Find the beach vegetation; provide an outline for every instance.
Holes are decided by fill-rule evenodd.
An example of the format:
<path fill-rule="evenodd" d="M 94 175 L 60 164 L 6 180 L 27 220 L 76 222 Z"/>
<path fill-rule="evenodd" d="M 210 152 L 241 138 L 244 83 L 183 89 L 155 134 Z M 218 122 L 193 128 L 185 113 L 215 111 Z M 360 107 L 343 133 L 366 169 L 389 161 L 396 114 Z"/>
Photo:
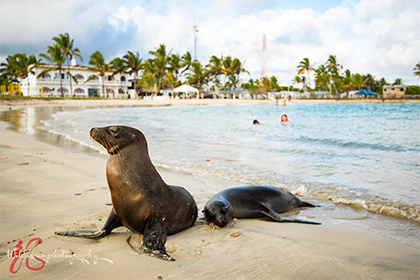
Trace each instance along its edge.
<path fill-rule="evenodd" d="M 251 79 L 246 82 L 242 81 L 243 74 L 251 74 L 245 67 L 245 61 L 230 55 L 224 56 L 212 55 L 207 63 L 202 63 L 192 57 L 188 51 L 182 55 L 175 53 L 164 44 L 160 44 L 157 48 L 147 53 L 149 57 L 144 61 L 137 52 L 128 51 L 123 57 L 117 57 L 106 64 L 101 53 L 97 51 L 91 55 L 88 69 L 97 72 L 99 75 L 92 75 L 85 83 L 98 76 L 102 78 L 102 96 L 106 96 L 104 85 L 105 71 L 112 71 L 112 77 L 120 75 L 120 87 L 119 92 L 123 91 L 122 78 L 124 73 L 129 74 L 134 80 L 135 88 L 158 94 L 161 89 L 173 89 L 185 83 L 197 87 L 201 91 L 211 90 L 217 92 L 224 90 L 239 90 L 244 89 L 253 94 L 265 94 L 269 92 L 290 91 L 306 91 L 316 96 L 315 92 L 327 92 L 339 95 L 354 90 L 368 89 L 381 94 L 384 85 L 390 85 L 384 78 L 378 80 L 371 74 L 352 73 L 349 69 L 344 70 L 336 55 L 329 55 L 324 63 L 315 68 L 307 56 L 297 64 L 297 74 L 291 81 L 287 82 L 288 86 L 279 86 L 283 83 L 274 76 Z M 48 60 L 53 66 L 41 71 L 37 78 L 41 77 L 49 71 L 59 71 L 54 78 L 60 80 L 60 93 L 64 98 L 63 80 L 69 80 L 70 86 L 70 92 L 72 92 L 72 79 L 77 82 L 70 72 L 70 61 L 75 57 L 83 61 L 80 50 L 74 46 L 74 41 L 68 33 L 62 33 L 52 38 L 55 44 L 47 47 L 47 53 L 41 53 L 39 57 Z M 33 73 L 35 68 L 43 63 L 33 55 L 15 54 L 7 57 L 6 62 L 1 63 L 0 74 L 0 83 L 6 86 L 12 79 L 26 79 L 30 73 Z M 420 78 L 420 61 L 413 69 L 413 75 Z M 401 79 L 397 78 L 392 85 L 404 84 Z M 311 84 L 311 72 L 314 72 L 314 85 Z"/>
<path fill-rule="evenodd" d="M 190 70 L 186 75 L 188 83 L 192 86 L 195 86 L 200 92 L 202 88 L 202 87 L 208 83 L 209 81 L 209 77 L 207 69 L 204 67 L 202 65 L 199 61 L 194 61 L 191 66 Z"/>
<path fill-rule="evenodd" d="M 401 78 L 396 78 L 393 84 L 391 85 L 402 85 L 403 83 Z"/>
<path fill-rule="evenodd" d="M 415 85 L 411 85 L 413 86 L 410 86 L 406 89 L 405 94 L 408 95 L 419 95 L 420 97 L 420 86 Z"/>
<path fill-rule="evenodd" d="M 98 75 L 92 75 L 87 79 L 85 83 L 97 77 L 98 76 L 100 76 L 102 81 L 101 90 L 102 95 L 105 96 L 104 88 L 104 82 L 105 76 L 107 71 L 110 71 L 110 64 L 105 62 L 105 61 L 102 54 L 98 51 L 97 51 L 92 54 L 90 58 L 89 65 L 91 65 L 88 69 L 94 72 L 98 72 Z"/>
<path fill-rule="evenodd" d="M 307 75 L 307 80 L 304 76 L 303 78 L 304 88 L 306 89 L 310 84 L 310 78 L 309 80 L 310 75 L 310 71 L 314 71 L 315 70 L 313 66 L 313 65 L 310 64 L 309 58 L 306 57 L 301 61 L 297 67 L 298 71 L 298 74 L 304 74 L 306 71 Z"/>
<path fill-rule="evenodd" d="M 137 82 L 137 79 L 139 75 L 139 73 L 143 68 L 144 66 L 142 62 L 142 58 L 140 58 L 140 56 L 138 52 L 134 53 L 130 51 L 129 51 L 123 56 L 123 60 L 125 64 L 127 69 L 126 68 L 127 73 L 133 76 L 134 76 L 134 81 Z"/>
<path fill-rule="evenodd" d="M 122 74 L 126 72 L 127 66 L 123 59 L 122 59 L 119 57 L 117 57 L 110 62 L 110 69 L 111 69 L 113 73 L 112 75 L 113 77 L 118 74 L 119 74 L 120 78 L 120 91 L 122 94 Z"/>
<path fill-rule="evenodd" d="M 417 63 L 413 69 L 414 73 L 413 71 L 414 76 L 420 78 L 420 62 L 418 63 Z"/>
<path fill-rule="evenodd" d="M 42 71 L 38 74 L 37 78 L 41 77 L 48 72 L 53 71 L 59 71 L 60 88 L 61 96 L 64 97 L 64 93 L 62 84 L 63 74 L 62 75 L 63 67 L 64 62 L 65 64 L 66 56 L 62 50 L 61 46 L 56 43 L 51 46 L 48 46 L 48 49 L 46 54 L 42 53 L 41 52 L 40 57 L 44 58 L 51 62 L 51 63 L 55 64 L 55 67 L 48 68 Z"/>
<path fill-rule="evenodd" d="M 9 55 L 6 59 L 7 63 L 1 63 L 1 75 L 5 77 L 4 81 L 7 86 L 9 80 L 8 77 L 14 79 L 20 78 L 23 79 L 27 79 L 28 89 L 28 94 L 29 96 L 30 85 L 29 74 L 35 74 L 35 68 L 42 64 L 41 59 L 37 59 L 34 54 L 28 56 L 24 53 L 18 53 L 13 55 Z"/>
<path fill-rule="evenodd" d="M 69 80 L 70 92 L 71 93 L 73 92 L 72 87 L 72 80 L 74 80 L 77 85 L 78 81 L 72 76 L 70 69 L 70 61 L 74 58 L 72 57 L 77 57 L 82 61 L 84 60 L 83 59 L 78 48 L 74 47 L 74 39 L 71 39 L 69 33 L 65 33 L 64 34 L 60 34 L 57 36 L 52 38 L 61 48 L 62 54 L 66 57 L 68 69 L 67 72 L 70 78 Z"/>
<path fill-rule="evenodd" d="M 15 55 L 10 55 L 7 57 L 6 58 L 6 62 L 2 63 L 1 62 L 0 69 L 1 77 L 3 78 L 16 79 L 19 77 L 19 71 L 18 67 L 17 58 L 18 54 L 13 54 Z M 8 84 L 8 80 L 6 80 L 6 84 Z"/>

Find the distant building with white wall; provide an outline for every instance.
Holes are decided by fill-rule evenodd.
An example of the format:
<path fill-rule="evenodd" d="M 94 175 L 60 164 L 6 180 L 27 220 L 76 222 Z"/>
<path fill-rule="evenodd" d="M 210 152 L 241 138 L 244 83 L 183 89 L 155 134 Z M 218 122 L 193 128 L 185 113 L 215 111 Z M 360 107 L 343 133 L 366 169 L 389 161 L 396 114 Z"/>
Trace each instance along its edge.
<path fill-rule="evenodd" d="M 60 75 L 58 70 L 52 70 L 37 78 L 37 77 L 42 71 L 57 67 L 54 65 L 44 65 L 34 68 L 35 74 L 29 74 L 29 92 L 28 89 L 28 79 L 20 79 L 21 92 L 25 96 L 39 96 L 43 95 L 44 97 L 55 96 L 59 97 L 63 92 L 65 97 L 103 97 L 126 98 L 131 94 L 131 97 L 135 97 L 135 92 L 132 83 L 128 81 L 128 74 L 117 74 L 113 77 L 113 72 L 111 71 L 106 72 L 104 79 L 104 92 L 102 92 L 102 77 L 99 77 L 97 72 L 92 71 L 83 66 L 70 66 L 70 72 L 76 80 L 77 84 L 72 78 L 71 83 L 71 93 L 70 90 L 70 76 L 66 74 L 68 70 L 67 66 L 63 67 L 61 75 L 62 77 L 62 88 L 60 88 Z M 96 75 L 97 77 L 87 81 L 90 77 Z"/>
<path fill-rule="evenodd" d="M 384 85 L 383 88 L 383 98 L 399 98 L 404 97 L 407 86 L 403 85 Z"/>

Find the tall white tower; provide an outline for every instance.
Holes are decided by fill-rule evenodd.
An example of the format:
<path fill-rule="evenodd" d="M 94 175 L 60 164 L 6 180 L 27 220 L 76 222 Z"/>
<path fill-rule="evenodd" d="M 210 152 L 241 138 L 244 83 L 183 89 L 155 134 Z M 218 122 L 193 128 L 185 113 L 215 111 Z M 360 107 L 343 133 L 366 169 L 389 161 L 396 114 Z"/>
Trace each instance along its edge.
<path fill-rule="evenodd" d="M 194 61 L 198 60 L 197 59 L 197 34 L 198 32 L 197 25 L 194 25 L 193 29 L 194 35 Z"/>
<path fill-rule="evenodd" d="M 266 34 L 264 34 L 263 37 L 263 50 L 262 63 L 261 74 L 261 78 L 265 77 L 267 75 L 266 70 L 265 60 L 266 56 L 266 47 L 267 49 L 266 40 Z"/>

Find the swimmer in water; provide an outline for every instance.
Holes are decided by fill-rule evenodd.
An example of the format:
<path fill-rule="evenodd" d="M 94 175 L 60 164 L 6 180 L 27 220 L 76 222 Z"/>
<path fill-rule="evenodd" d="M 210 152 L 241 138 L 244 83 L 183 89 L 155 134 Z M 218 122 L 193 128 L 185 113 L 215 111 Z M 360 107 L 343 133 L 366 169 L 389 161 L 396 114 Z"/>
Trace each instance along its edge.
<path fill-rule="evenodd" d="M 288 119 L 287 115 L 283 114 L 285 115 L 282 115 L 281 119 L 281 123 L 279 124 L 285 125 L 289 125 L 291 124 L 289 120 Z"/>

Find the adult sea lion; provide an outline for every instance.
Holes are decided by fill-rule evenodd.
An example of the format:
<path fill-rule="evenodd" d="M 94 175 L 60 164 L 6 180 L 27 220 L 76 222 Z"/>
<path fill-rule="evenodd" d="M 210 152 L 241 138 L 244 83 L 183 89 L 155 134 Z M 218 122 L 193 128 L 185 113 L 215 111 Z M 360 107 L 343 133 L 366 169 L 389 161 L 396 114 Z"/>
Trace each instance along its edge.
<path fill-rule="evenodd" d="M 134 232 L 143 234 L 143 239 L 140 250 L 149 255 L 170 261 L 175 260 L 166 253 L 165 244 L 167 235 L 178 233 L 188 228 L 194 224 L 197 218 L 197 207 L 195 201 L 188 191 L 181 187 L 167 185 L 161 177 L 152 163 L 149 156 L 146 138 L 139 130 L 124 126 L 110 126 L 101 128 L 93 128 L 90 132 L 90 136 L 105 148 L 110 155 L 107 163 L 106 172 L 107 180 L 111 194 L 113 208 L 101 230 L 85 230 L 62 232 L 55 232 L 59 235 L 93 238 L 100 238 L 106 236 L 114 229 L 121 226 L 125 226 Z"/>
<path fill-rule="evenodd" d="M 283 213 L 299 207 L 316 207 L 315 205 L 302 201 L 287 190 L 275 187 L 263 186 L 247 186 L 241 187 L 230 188 L 222 191 L 213 196 L 205 205 L 203 212 L 207 221 L 220 227 L 224 227 L 234 218 L 253 218 L 268 217 L 277 222 L 291 222 L 313 224 L 319 224 L 321 223 L 307 221 L 293 218 L 289 218 L 278 214 Z"/>

